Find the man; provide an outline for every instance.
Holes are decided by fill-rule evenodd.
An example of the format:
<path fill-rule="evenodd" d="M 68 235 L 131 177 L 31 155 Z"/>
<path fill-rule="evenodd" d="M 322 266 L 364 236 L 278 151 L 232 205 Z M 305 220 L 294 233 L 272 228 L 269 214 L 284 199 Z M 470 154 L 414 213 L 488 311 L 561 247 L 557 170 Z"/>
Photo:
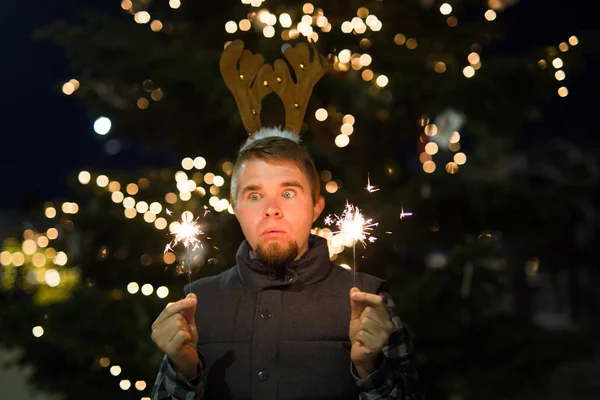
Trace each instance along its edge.
<path fill-rule="evenodd" d="M 152 394 L 152 399 L 416 399 L 417 375 L 412 364 L 410 344 L 397 315 L 385 281 L 363 273 L 356 275 L 357 287 L 353 287 L 353 273 L 330 262 L 327 241 L 310 233 L 311 227 L 324 209 L 324 199 L 318 194 L 319 179 L 313 161 L 297 135 L 283 130 L 263 129 L 250 137 L 241 149 L 232 174 L 231 191 L 234 210 L 246 239 L 241 245 L 236 256 L 237 265 L 216 276 L 199 279 L 191 284 L 190 295 L 166 308 L 152 325 L 152 339 L 165 354 Z"/>

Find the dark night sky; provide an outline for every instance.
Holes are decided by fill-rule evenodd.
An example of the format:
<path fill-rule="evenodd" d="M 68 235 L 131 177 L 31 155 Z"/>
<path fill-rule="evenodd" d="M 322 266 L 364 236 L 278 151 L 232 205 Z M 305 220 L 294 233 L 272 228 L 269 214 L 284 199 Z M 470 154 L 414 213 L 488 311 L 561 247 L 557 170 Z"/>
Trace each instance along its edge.
<path fill-rule="evenodd" d="M 67 178 L 69 173 L 80 168 L 109 167 L 133 168 L 139 163 L 151 163 L 152 156 L 129 151 L 111 157 L 104 153 L 102 141 L 92 131 L 93 120 L 77 102 L 75 98 L 64 96 L 57 91 L 57 84 L 71 79 L 61 50 L 48 43 L 38 43 L 31 40 L 31 30 L 57 19 L 73 20 L 82 4 L 114 13 L 120 12 L 119 1 L 93 0 L 63 0 L 56 2 L 35 0 L 26 2 L 8 1 L 0 3 L 0 79 L 2 90 L 0 98 L 1 134 L 0 179 L 1 184 L 0 209 L 23 209 L 68 193 Z M 556 44 L 576 32 L 578 28 L 588 28 L 596 25 L 596 12 L 586 7 L 576 6 L 577 2 L 559 2 L 555 0 L 543 1 L 524 0 L 510 11 L 511 17 L 523 27 L 522 35 L 541 43 Z M 569 83 L 570 95 L 568 101 L 557 105 L 559 112 L 565 113 L 564 124 L 576 121 L 581 124 L 595 112 L 593 102 L 586 100 L 594 91 L 590 79 L 597 83 L 596 74 L 591 74 L 592 66 L 590 61 L 587 76 L 574 83 Z"/>

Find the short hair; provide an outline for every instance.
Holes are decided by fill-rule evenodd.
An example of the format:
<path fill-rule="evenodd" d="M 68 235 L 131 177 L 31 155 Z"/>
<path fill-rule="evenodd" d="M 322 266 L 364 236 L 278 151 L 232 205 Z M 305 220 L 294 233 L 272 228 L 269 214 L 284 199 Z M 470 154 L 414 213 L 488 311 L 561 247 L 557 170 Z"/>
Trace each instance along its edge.
<path fill-rule="evenodd" d="M 249 160 L 278 161 L 290 161 L 296 164 L 300 170 L 306 177 L 309 183 L 314 205 L 320 196 L 320 185 L 318 173 L 313 160 L 310 154 L 306 148 L 301 142 L 299 135 L 289 131 L 277 128 L 262 128 L 247 139 L 238 152 L 237 158 L 233 168 L 231 183 L 231 200 L 234 205 L 236 204 L 239 188 L 239 175 L 241 167 Z"/>

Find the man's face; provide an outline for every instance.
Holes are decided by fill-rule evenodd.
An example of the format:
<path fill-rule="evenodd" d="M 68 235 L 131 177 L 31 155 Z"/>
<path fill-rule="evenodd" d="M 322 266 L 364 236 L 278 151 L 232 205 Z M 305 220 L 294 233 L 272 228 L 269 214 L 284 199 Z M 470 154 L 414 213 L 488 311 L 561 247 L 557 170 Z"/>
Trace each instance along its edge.
<path fill-rule="evenodd" d="M 324 207 L 324 200 L 321 196 L 318 202 L 314 205 L 308 178 L 292 161 L 271 162 L 255 159 L 248 161 L 240 168 L 237 197 L 235 203 L 235 214 L 250 245 L 262 261 L 275 264 L 289 262 L 302 256 L 308 250 L 308 239 L 313 222 L 318 218 Z"/>

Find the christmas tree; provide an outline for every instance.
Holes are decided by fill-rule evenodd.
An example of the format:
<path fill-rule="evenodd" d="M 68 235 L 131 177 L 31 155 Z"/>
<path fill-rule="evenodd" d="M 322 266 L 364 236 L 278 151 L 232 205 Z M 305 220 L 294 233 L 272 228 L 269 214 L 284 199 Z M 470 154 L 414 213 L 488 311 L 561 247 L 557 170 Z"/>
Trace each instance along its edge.
<path fill-rule="evenodd" d="M 235 101 L 219 73 L 219 58 L 224 48 L 237 38 L 268 62 L 283 58 L 287 47 L 309 41 L 328 63 L 327 75 L 315 86 L 301 133 L 319 168 L 327 205 L 324 215 L 339 214 L 348 200 L 379 224 L 374 230 L 377 242 L 355 250 L 335 241 L 321 218 L 313 232 L 329 239 L 331 258 L 338 263 L 388 280 L 404 323 L 412 337 L 418 366 L 431 399 L 535 399 L 568 392 L 569 398 L 583 398 L 591 379 L 568 391 L 560 373 L 547 385 L 550 375 L 559 367 L 597 368 L 588 361 L 598 352 L 598 321 L 593 318 L 599 308 L 597 258 L 597 154 L 573 135 L 576 126 L 562 122 L 582 80 L 585 62 L 598 43 L 598 31 L 569 32 L 534 39 L 525 37 L 524 19 L 543 6 L 507 0 L 449 2 L 419 1 L 327 1 L 313 3 L 251 0 L 210 3 L 174 0 L 123 0 L 117 13 L 87 11 L 79 24 L 55 23 L 36 32 L 37 39 L 52 40 L 65 51 L 74 74 L 56 86 L 63 96 L 75 96 L 84 105 L 109 156 L 138 143 L 152 155 L 165 150 L 180 160 L 166 168 L 145 164 L 134 171 L 98 170 L 93 166 L 71 174 L 72 198 L 47 200 L 31 218 L 31 229 L 14 233 L 1 247 L 0 343 L 22 349 L 19 363 L 33 366 L 35 387 L 71 399 L 131 399 L 148 397 L 162 356 L 150 339 L 150 325 L 167 303 L 179 299 L 188 280 L 216 274 L 235 264 L 235 251 L 243 238 L 229 202 L 229 179 L 234 155 L 245 136 Z M 201 246 L 186 256 L 180 247 L 165 249 L 186 210 L 199 218 Z M 262 119 L 269 124 L 282 125 L 283 106 L 274 94 L 264 99 Z M 562 330 L 548 330 L 548 323 L 565 314 Z"/>

